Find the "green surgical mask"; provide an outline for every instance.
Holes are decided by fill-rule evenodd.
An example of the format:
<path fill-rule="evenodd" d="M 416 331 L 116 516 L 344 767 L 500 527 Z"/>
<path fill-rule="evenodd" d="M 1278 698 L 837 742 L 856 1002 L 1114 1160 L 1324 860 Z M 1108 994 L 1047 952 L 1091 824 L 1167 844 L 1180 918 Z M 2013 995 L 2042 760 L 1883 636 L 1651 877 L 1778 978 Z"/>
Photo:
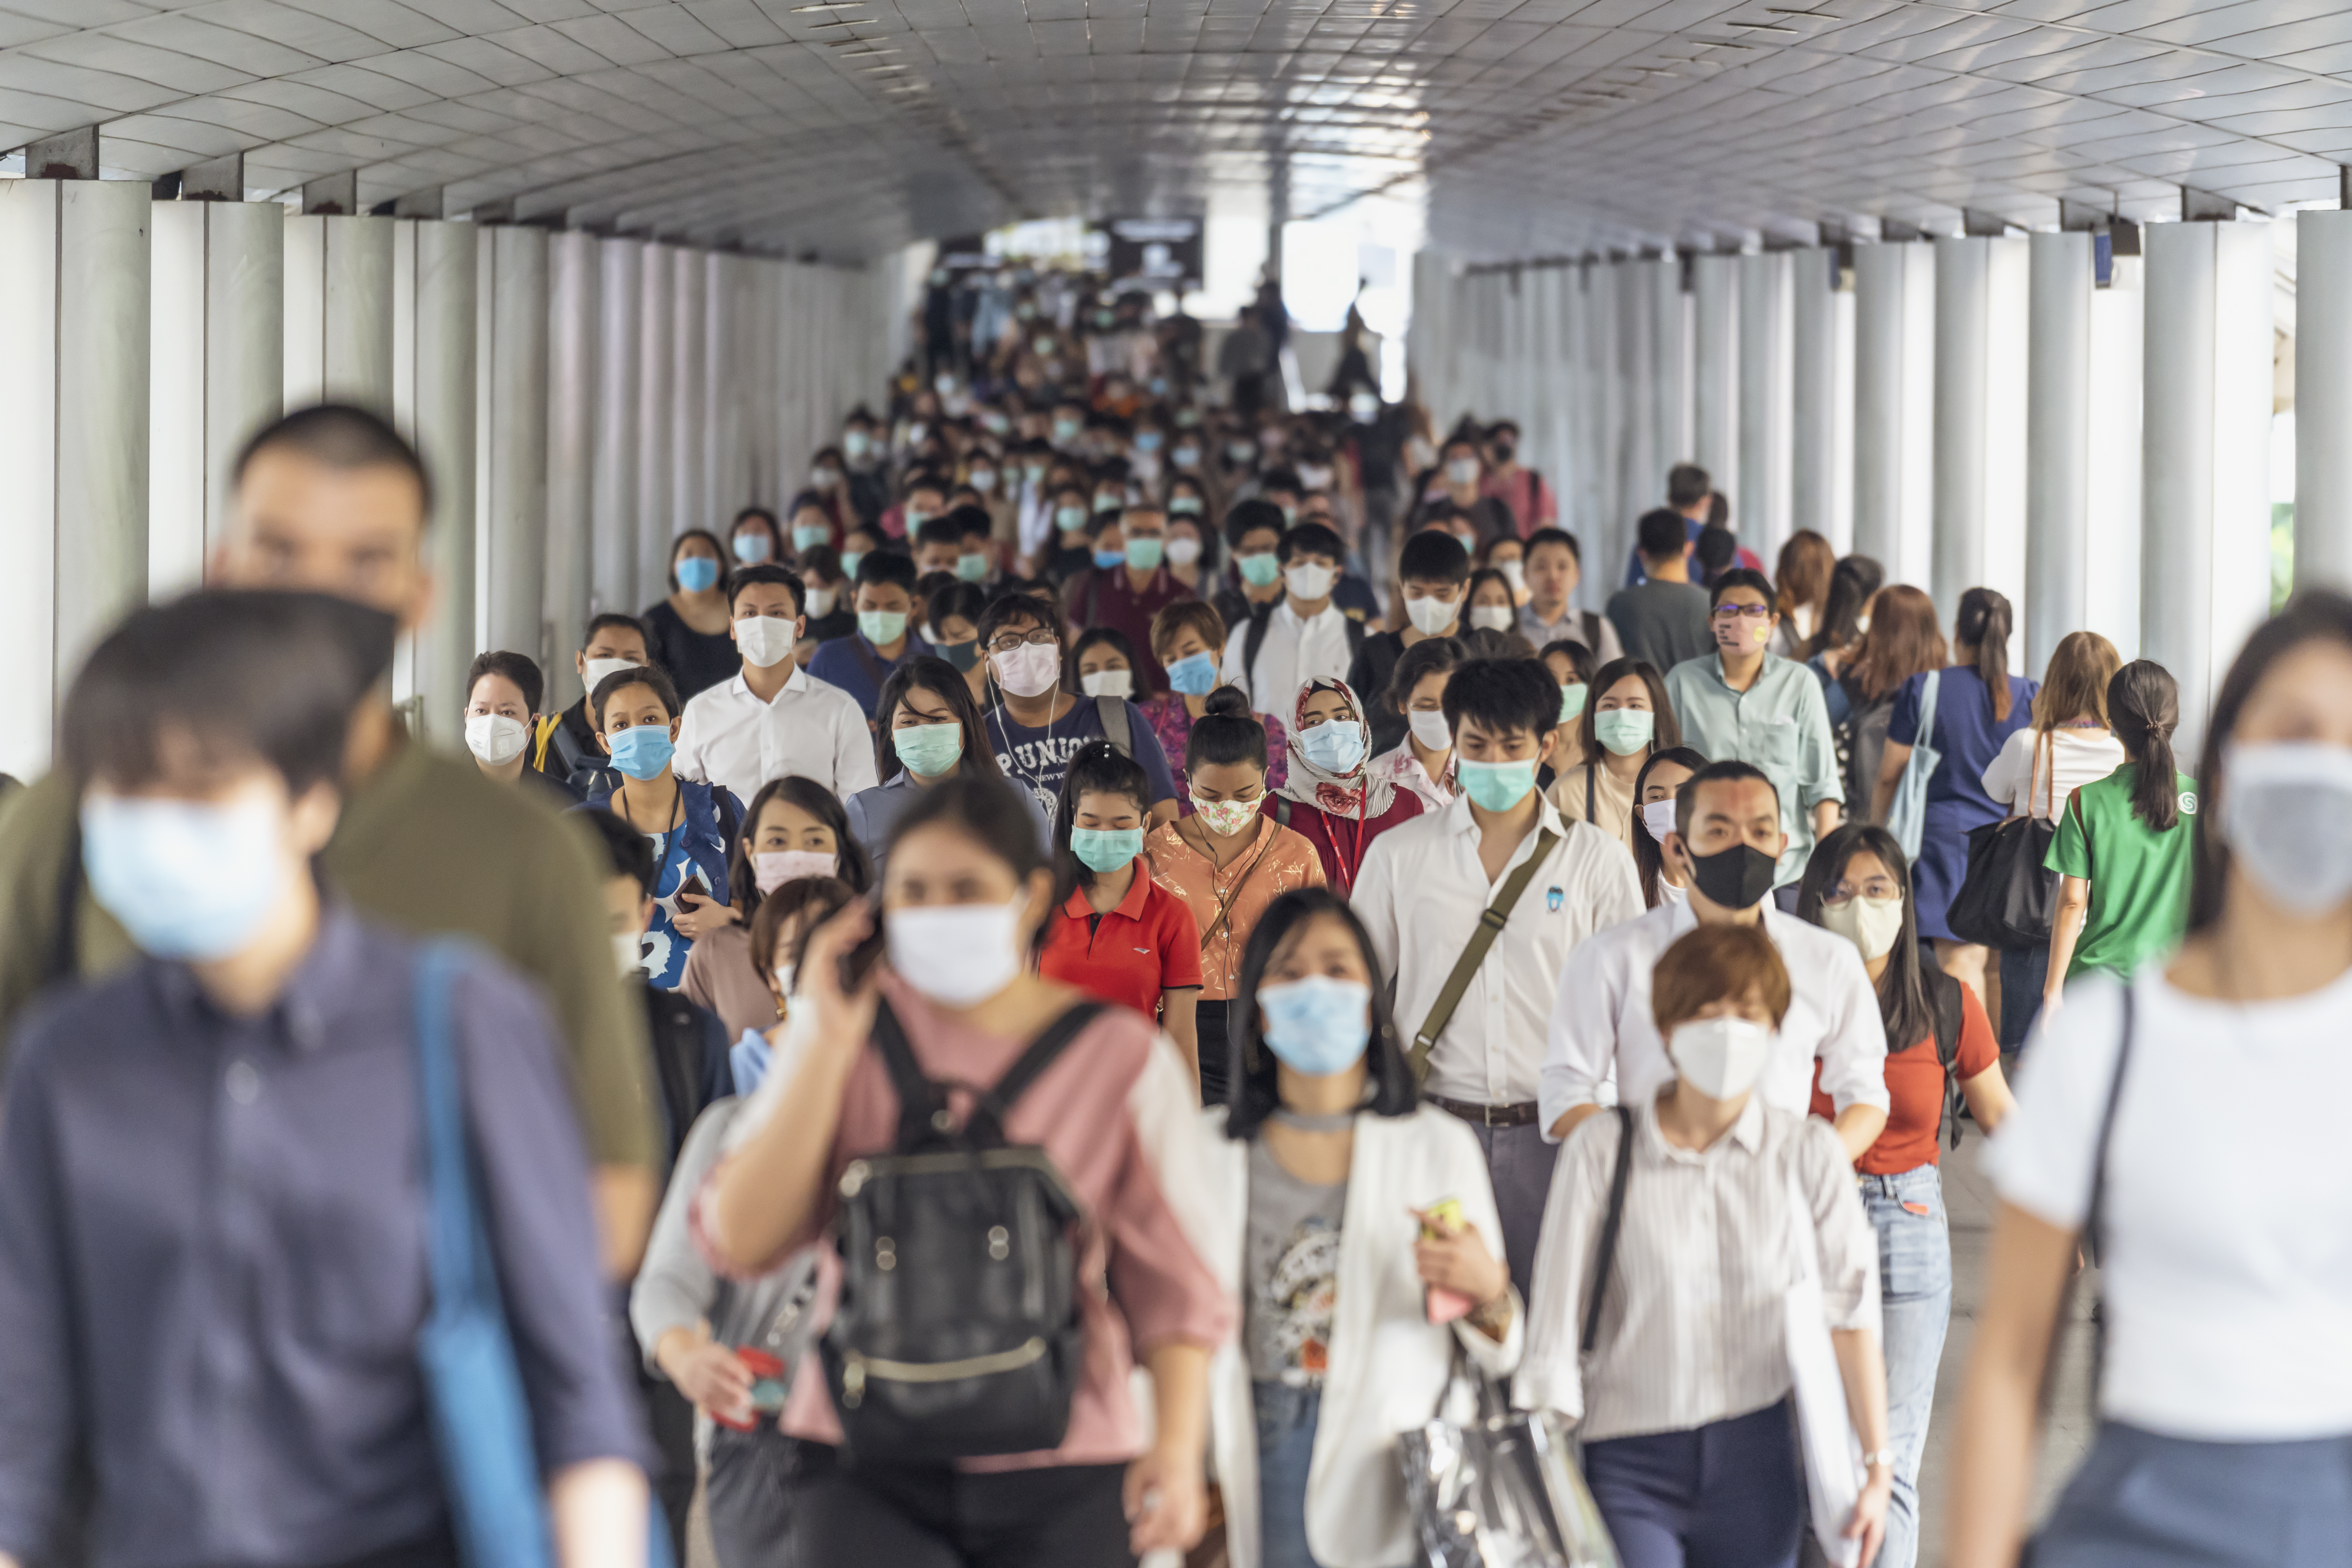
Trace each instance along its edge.
<path fill-rule="evenodd" d="M 896 642 L 905 635 L 908 618 L 903 612 L 860 611 L 857 616 L 859 631 L 868 642 L 878 647 Z"/>
<path fill-rule="evenodd" d="M 1499 812 L 1508 810 L 1519 805 L 1535 788 L 1538 765 L 1534 759 L 1496 763 L 1456 762 L 1456 773 L 1464 789 L 1474 804 L 1485 810 Z"/>
<path fill-rule="evenodd" d="M 1277 555 L 1270 552 L 1237 556 L 1237 567 L 1244 581 L 1253 587 L 1271 586 L 1281 576 L 1281 567 Z"/>
<path fill-rule="evenodd" d="M 1577 682 L 1565 685 L 1561 688 L 1560 715 L 1559 722 L 1564 725 L 1573 721 L 1583 712 L 1589 689 L 1584 683 Z"/>
<path fill-rule="evenodd" d="M 1074 828 L 1071 837 L 1071 849 L 1080 862 L 1095 872 L 1107 873 L 1129 864 L 1141 853 L 1144 837 L 1142 829 L 1139 828 L 1112 830 Z"/>
<path fill-rule="evenodd" d="M 898 728 L 892 731 L 893 746 L 901 763 L 918 777 L 937 778 L 953 772 L 962 750 L 962 730 L 959 723 L 941 723 Z"/>
<path fill-rule="evenodd" d="M 843 551 L 840 556 L 845 577 L 853 583 L 859 565 L 866 552 L 860 551 Z"/>
<path fill-rule="evenodd" d="M 1645 710 L 1619 709 L 1597 712 L 1594 717 L 1595 735 L 1600 743 L 1612 753 L 1622 756 L 1631 755 L 1648 747 L 1654 734 L 1654 714 Z"/>

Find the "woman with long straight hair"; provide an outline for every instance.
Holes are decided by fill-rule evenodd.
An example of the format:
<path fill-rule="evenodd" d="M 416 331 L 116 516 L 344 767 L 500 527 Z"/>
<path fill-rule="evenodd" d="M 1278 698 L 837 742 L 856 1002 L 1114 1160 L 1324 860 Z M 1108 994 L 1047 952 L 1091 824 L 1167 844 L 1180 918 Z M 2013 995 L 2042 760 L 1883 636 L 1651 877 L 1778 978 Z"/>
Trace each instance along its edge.
<path fill-rule="evenodd" d="M 765 964 L 751 940 L 751 926 L 765 898 L 788 883 L 812 878 L 839 879 L 854 892 L 864 892 L 871 883 L 871 864 L 851 829 L 845 806 L 825 786 L 800 775 L 785 775 L 762 784 L 745 811 L 728 858 L 728 879 L 737 919 L 706 931 L 689 952 L 679 989 L 686 998 L 719 1016 L 731 1040 L 748 1029 L 765 1030 L 775 1021 L 777 999 Z"/>
<path fill-rule="evenodd" d="M 1587 761 L 1562 770 L 1549 790 L 1549 799 L 1567 819 L 1591 822 L 1632 846 L 1639 800 L 1635 784 L 1646 762 L 1660 752 L 1680 747 L 1682 738 L 1662 673 L 1645 660 L 1626 658 L 1611 661 L 1594 673 L 1590 689 L 1593 696 L 1578 720 L 1579 752 Z"/>
<path fill-rule="evenodd" d="M 2187 933 L 2177 952 L 2128 976 L 2087 976 L 2044 1021 L 2026 1090 L 1987 1159 L 1999 1203 L 1956 1442 L 1949 1568 L 2010 1568 L 2028 1528 L 2044 1362 L 2084 1249 L 2096 1249 L 2104 1345 L 2095 1439 L 2031 1548 L 2034 1568 L 2313 1568 L 2341 1563 L 2352 1536 L 2352 1368 L 2339 1352 L 2352 1331 L 2352 1172 L 2339 1152 L 2352 1077 L 2343 1023 L 2352 1009 L 2352 599 L 2306 592 L 2255 631 L 2219 687 L 2191 801 L 2174 800 L 2192 865 Z M 2108 711 L 2128 750 L 2153 703 L 2118 703 L 2111 688 Z"/>
<path fill-rule="evenodd" d="M 1874 800 L 1895 699 L 1911 678 L 1946 666 L 1950 654 L 1931 599 L 1923 590 L 1899 583 L 1881 589 L 1871 602 L 1871 625 L 1825 693 L 1831 719 L 1846 758 L 1845 777 L 1849 815 L 1858 820 L 1881 821 L 1884 814 Z"/>
<path fill-rule="evenodd" d="M 1655 909 L 1663 902 L 1686 902 L 1687 893 L 1675 870 L 1664 859 L 1664 837 L 1675 831 L 1675 796 L 1682 784 L 1707 764 L 1707 759 L 1690 748 L 1678 746 L 1655 752 L 1643 765 L 1635 779 L 1634 791 L 1638 802 L 1630 826 L 1632 845 L 1647 909 Z"/>
<path fill-rule="evenodd" d="M 1775 565 L 1776 609 L 1779 618 L 1769 652 L 1795 658 L 1810 643 L 1816 629 L 1823 624 L 1837 558 L 1834 548 L 1823 535 L 1808 528 L 1794 531 L 1783 544 Z"/>
<path fill-rule="evenodd" d="M 880 881 L 887 844 L 898 817 L 912 805 L 920 790 L 950 778 L 1003 778 L 997 757 L 985 732 L 983 718 L 964 675 L 946 659 L 919 654 L 903 660 L 885 683 L 876 704 L 877 786 L 856 793 L 845 805 L 852 836 L 873 863 L 873 879 Z M 1047 811 L 1030 795 L 1037 839 L 1042 849 L 1052 837 Z"/>
<path fill-rule="evenodd" d="M 1840 665 L 1865 635 L 1872 622 L 1873 601 L 1885 584 L 1884 567 L 1874 558 L 1853 553 L 1838 560 L 1830 575 L 1826 597 L 1813 633 L 1792 657 L 1802 657 L 1826 682 L 1836 679 Z"/>

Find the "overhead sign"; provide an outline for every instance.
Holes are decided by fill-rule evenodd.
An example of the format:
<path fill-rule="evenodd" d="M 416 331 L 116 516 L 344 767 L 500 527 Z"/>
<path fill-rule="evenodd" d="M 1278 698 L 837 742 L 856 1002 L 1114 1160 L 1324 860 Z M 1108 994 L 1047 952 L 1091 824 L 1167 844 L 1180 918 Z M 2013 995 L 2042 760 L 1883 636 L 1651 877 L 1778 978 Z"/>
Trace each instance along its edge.
<path fill-rule="evenodd" d="M 1109 269 L 1114 288 L 1183 292 L 1199 289 L 1203 273 L 1204 224 L 1201 217 L 1137 217 L 1110 219 L 1104 226 L 1110 237 Z"/>

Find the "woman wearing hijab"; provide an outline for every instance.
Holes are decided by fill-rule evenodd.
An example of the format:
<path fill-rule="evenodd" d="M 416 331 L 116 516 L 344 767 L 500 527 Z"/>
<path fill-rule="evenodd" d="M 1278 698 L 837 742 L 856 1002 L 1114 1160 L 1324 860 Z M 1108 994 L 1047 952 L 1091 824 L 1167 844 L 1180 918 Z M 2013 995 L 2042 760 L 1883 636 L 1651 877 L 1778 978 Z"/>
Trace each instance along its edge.
<path fill-rule="evenodd" d="M 1418 796 L 1368 767 L 1369 734 L 1364 710 L 1355 692 L 1341 679 L 1317 679 L 1301 688 L 1296 700 L 1289 744 L 1289 773 L 1280 791 L 1267 796 L 1266 810 L 1284 826 L 1298 832 L 1315 846 L 1329 885 L 1344 898 L 1350 890 L 1370 844 L 1380 834 L 1425 809 Z"/>

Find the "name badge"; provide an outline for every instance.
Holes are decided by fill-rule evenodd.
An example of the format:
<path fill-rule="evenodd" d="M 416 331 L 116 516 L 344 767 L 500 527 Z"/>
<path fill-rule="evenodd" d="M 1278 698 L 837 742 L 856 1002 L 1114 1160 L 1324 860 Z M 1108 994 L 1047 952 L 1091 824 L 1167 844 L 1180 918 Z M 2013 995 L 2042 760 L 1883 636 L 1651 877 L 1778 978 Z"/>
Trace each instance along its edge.
<path fill-rule="evenodd" d="M 1564 893 L 1561 887 L 1555 885 L 1549 889 L 1546 897 L 1548 910 L 1556 914 L 1561 910 L 1564 901 Z"/>

